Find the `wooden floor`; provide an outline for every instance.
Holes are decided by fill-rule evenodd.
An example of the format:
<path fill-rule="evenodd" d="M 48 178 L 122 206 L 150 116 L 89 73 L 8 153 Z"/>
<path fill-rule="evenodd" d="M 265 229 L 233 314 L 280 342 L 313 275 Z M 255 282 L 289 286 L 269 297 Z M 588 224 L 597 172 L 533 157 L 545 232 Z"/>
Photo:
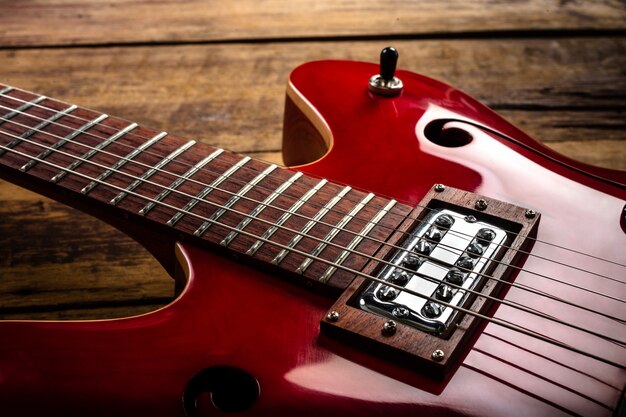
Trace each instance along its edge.
<path fill-rule="evenodd" d="M 349 0 L 264 1 L 261 8 L 257 0 L 221 1 L 139 1 L 36 0 L 25 2 L 0 2 L 0 81 L 215 145 L 279 162 L 284 85 L 291 69 L 306 61 L 330 58 L 375 61 L 381 48 L 391 44 L 401 51 L 400 67 L 443 80 L 477 97 L 536 138 L 567 155 L 589 163 L 624 170 L 626 166 L 626 12 L 623 1 L 453 1 L 449 2 Z M 118 317 L 148 311 L 168 302 L 173 296 L 173 282 L 145 250 L 118 231 L 90 217 L 5 182 L 0 182 L 0 319 L 66 319 Z"/>

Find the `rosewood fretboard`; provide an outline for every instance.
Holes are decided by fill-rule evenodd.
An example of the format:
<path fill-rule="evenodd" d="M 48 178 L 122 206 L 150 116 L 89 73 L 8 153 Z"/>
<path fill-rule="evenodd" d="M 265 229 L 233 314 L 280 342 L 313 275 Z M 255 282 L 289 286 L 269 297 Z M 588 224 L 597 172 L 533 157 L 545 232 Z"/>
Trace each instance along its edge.
<path fill-rule="evenodd" d="M 131 220 L 140 218 L 160 230 L 177 238 L 220 247 L 280 268 L 302 277 L 336 288 L 345 288 L 355 275 L 341 267 L 360 271 L 412 211 L 411 207 L 361 191 L 182 138 L 156 131 L 113 117 L 0 84 L 0 166 L 5 176 L 19 177 L 21 184 L 46 181 L 47 186 L 80 199 L 86 204 L 105 206 L 113 213 Z"/>

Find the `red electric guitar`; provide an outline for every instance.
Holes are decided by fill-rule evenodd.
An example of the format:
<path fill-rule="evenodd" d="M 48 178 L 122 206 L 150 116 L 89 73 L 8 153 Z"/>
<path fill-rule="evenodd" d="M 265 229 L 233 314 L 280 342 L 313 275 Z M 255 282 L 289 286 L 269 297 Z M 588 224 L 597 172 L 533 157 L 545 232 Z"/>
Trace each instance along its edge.
<path fill-rule="evenodd" d="M 58 415 L 71 416 L 194 416 L 198 415 L 339 416 L 491 416 L 624 415 L 623 392 L 626 381 L 626 173 L 583 165 L 547 149 L 464 93 L 421 75 L 395 70 L 397 53 L 389 47 L 381 55 L 381 65 L 341 61 L 312 62 L 293 70 L 288 84 L 284 131 L 284 160 L 291 168 L 282 168 L 0 84 L 0 172 L 3 178 L 84 210 L 120 228 L 144 245 L 176 279 L 178 296 L 170 305 L 151 313 L 123 319 L 61 322 L 0 321 L 0 414 L 4 416 Z"/>

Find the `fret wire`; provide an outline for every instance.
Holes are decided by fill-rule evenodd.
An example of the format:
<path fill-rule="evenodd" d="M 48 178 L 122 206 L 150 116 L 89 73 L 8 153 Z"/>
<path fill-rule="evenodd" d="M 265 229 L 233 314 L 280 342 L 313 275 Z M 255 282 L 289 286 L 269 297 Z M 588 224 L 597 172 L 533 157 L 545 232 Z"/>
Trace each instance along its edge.
<path fill-rule="evenodd" d="M 338 264 L 338 268 L 372 281 L 384 284 L 418 297 L 437 302 L 442 305 L 446 306 L 486 321 L 509 329 L 543 341 L 553 345 L 588 357 L 621 369 L 626 369 L 626 365 L 618 363 L 608 359 L 569 345 L 563 342 L 542 335 L 534 331 L 528 330 L 520 326 L 495 318 L 491 318 L 473 310 L 453 305 L 419 293 L 415 291 L 364 273 Z M 92 181 L 94 179 L 87 175 L 73 171 L 45 160 L 38 161 Z M 31 158 L 28 154 L 0 145 L 0 148 L 27 158 Z M 554 320 L 561 324 L 572 326 L 570 324 L 540 313 L 530 310 L 531 313 L 549 319 Z M 149 197 L 130 191 L 129 193 L 136 196 L 150 201 Z M 104 182 L 101 183 L 115 189 L 123 190 L 123 188 Z M 305 256 L 312 256 L 294 248 L 292 251 Z M 285 246 L 268 240 L 264 242 L 285 248 Z M 171 208 L 176 209 L 175 207 L 163 202 L 158 202 L 158 204 Z M 330 261 L 317 257 L 314 259 L 324 263 L 330 263 Z M 241 233 L 251 237 L 256 238 L 254 235 L 246 231 L 241 231 Z M 191 212 L 185 213 L 202 219 L 203 217 Z M 233 230 L 234 228 L 225 224 L 219 225 Z M 608 336 L 600 336 L 605 340 L 609 340 Z M 505 300 L 497 300 L 501 303 Z"/>
<path fill-rule="evenodd" d="M 73 105 L 64 110 L 53 115 L 49 118 L 44 120 L 34 127 L 21 134 L 20 134 L 19 138 L 12 141 L 5 146 L 7 146 L 12 148 L 16 146 L 25 139 L 29 138 L 36 133 L 39 132 L 48 125 L 64 115 L 68 112 L 72 111 L 78 107 Z M 31 161 L 20 168 L 21 171 L 25 171 L 31 167 L 30 163 L 33 161 Z"/>
<path fill-rule="evenodd" d="M 582 306 L 542 292 L 522 284 L 512 283 L 491 277 L 481 272 L 480 276 L 486 277 L 486 279 L 504 283 L 506 285 L 518 288 L 524 291 L 555 300 L 574 307 L 592 312 L 596 314 L 604 316 L 608 318 L 613 318 L 601 312 L 594 311 Z M 515 265 L 499 262 L 499 263 L 537 276 L 542 278 L 561 283 L 574 288 L 606 298 L 621 302 L 625 302 L 624 301 L 612 296 L 577 285 L 576 285 L 541 274 L 534 271 L 527 271 L 522 268 Z M 620 281 L 600 274 L 594 273 L 592 274 L 609 279 L 622 284 L 625 284 Z M 368 237 L 368 239 L 383 245 L 388 245 L 387 243 L 374 239 Z M 69 156 L 74 158 L 76 157 L 59 150 L 55 151 Z M 94 149 L 87 145 L 77 142 L 75 144 Z M 100 151 L 118 157 L 120 155 L 113 154 L 104 150 Z M 51 136 L 60 137 L 47 132 L 46 132 L 41 132 Z M 390 245 L 393 249 L 402 249 L 395 245 Z M 287 252 L 281 250 L 281 257 L 285 256 Z M 2 132 L 7 135 L 17 137 L 7 132 Z M 175 175 L 163 169 L 162 172 L 168 173 L 171 175 Z M 560 265 L 569 266 L 559 262 L 553 261 Z M 325 222 L 319 221 L 320 224 L 328 225 Z M 35 142 L 31 142 L 39 146 L 43 146 Z M 540 256 L 534 255 L 541 259 L 546 259 Z M 526 254 L 529 252 L 517 251 Z M 227 189 L 222 191 L 230 193 Z M 503 245 L 503 247 L 511 249 L 508 247 Z M 279 258 L 279 262 L 283 258 Z M 20 125 L 19 123 L 11 122 Z M 30 142 L 27 138 L 25 140 Z M 146 165 L 144 164 L 138 163 L 141 165 Z M 24 126 L 28 128 L 30 126 Z M 189 180 L 193 182 L 193 179 Z M 587 272 L 592 273 L 588 271 L 582 271 Z M 302 237 L 301 235 L 298 240 Z M 160 186 L 162 185 L 156 184 Z"/>
<path fill-rule="evenodd" d="M 357 204 L 348 214 L 344 216 L 338 224 L 330 230 L 323 240 L 316 247 L 312 252 L 313 255 L 318 256 L 328 246 L 328 242 L 332 241 L 335 236 L 342 230 L 353 217 L 357 215 L 368 202 L 376 196 L 372 193 L 370 193 Z M 295 272 L 303 274 L 313 261 L 313 258 L 306 258 Z"/>
<path fill-rule="evenodd" d="M 141 176 L 126 187 L 125 191 L 119 193 L 117 196 L 110 200 L 110 204 L 115 205 L 119 204 L 119 202 L 127 196 L 129 191 L 133 191 L 158 171 L 158 169 L 166 165 L 177 157 L 196 143 L 197 142 L 192 140 L 184 144 L 172 152 L 160 161 L 153 167 L 144 172 Z M 159 187 L 163 187 L 160 184 Z"/>
<path fill-rule="evenodd" d="M 244 157 L 220 175 L 209 185 L 204 188 L 185 205 L 182 210 L 177 212 L 167 221 L 167 225 L 173 226 L 184 216 L 184 212 L 189 212 L 201 201 L 205 201 L 204 199 L 217 187 L 224 181 L 229 178 L 232 174 L 238 170 L 244 165 L 252 159 L 249 157 Z"/>
<path fill-rule="evenodd" d="M 397 202 L 398 201 L 392 199 L 385 207 L 378 212 L 371 222 L 366 223 L 360 233 L 354 237 L 345 250 L 342 251 L 334 263 L 340 266 L 346 260 L 350 253 L 354 252 L 357 246 L 367 234 L 371 231 L 375 224 L 381 221 L 382 219 Z M 319 280 L 324 283 L 327 283 L 337 269 L 334 265 L 330 265 Z"/>
<path fill-rule="evenodd" d="M 8 86 L 0 90 L 0 96 L 3 95 L 4 95 L 14 90 L 14 88 L 10 86 Z"/>
<path fill-rule="evenodd" d="M 210 226 L 217 220 L 228 210 L 230 210 L 233 205 L 264 178 L 276 169 L 277 165 L 273 164 L 268 166 L 268 167 L 249 182 L 244 185 L 238 192 L 233 194 L 231 198 L 221 207 L 216 210 L 209 218 L 209 219 L 202 224 L 198 228 L 194 233 L 194 235 L 199 237 L 203 235 Z"/>
<path fill-rule="evenodd" d="M 33 128 L 29 130 L 21 135 L 22 138 L 31 136 L 35 133 L 41 130 L 61 117 L 68 114 L 78 107 L 72 104 L 71 106 L 53 115 L 40 123 Z M 28 170 L 33 167 L 37 163 L 32 160 L 20 167 L 20 170 L 24 172 Z"/>
<path fill-rule="evenodd" d="M 83 155 L 68 166 L 68 170 L 73 171 L 85 161 L 89 159 L 107 146 L 128 132 L 132 130 L 138 126 L 136 123 L 132 123 L 100 143 L 90 150 Z M 67 171 L 62 171 L 53 177 L 52 177 L 50 181 L 56 183 L 66 175 L 67 175 Z"/>
<path fill-rule="evenodd" d="M 31 107 L 35 106 L 42 101 L 47 99 L 48 97 L 44 96 L 40 96 L 27 102 L 14 109 L 13 109 L 1 117 L 7 121 L 22 113 Z M 4 121 L 0 123 L 1 125 Z M 8 97 L 11 98 L 13 97 Z"/>
<path fill-rule="evenodd" d="M 98 123 L 108 117 L 105 113 L 97 118 L 89 122 L 74 130 L 69 134 L 64 137 L 61 137 L 61 139 L 52 145 L 47 148 L 38 155 L 36 158 L 43 159 L 50 155 L 53 151 L 58 149 L 66 143 L 68 142 L 73 143 L 72 140 L 80 134 L 84 132 Z M 32 160 L 27 164 L 33 163 L 33 165 L 37 164 L 37 160 Z M 32 167 L 28 167 L 29 170 Z"/>
<path fill-rule="evenodd" d="M 129 162 L 136 156 L 149 147 L 154 144 L 167 135 L 167 132 L 161 132 L 146 142 L 142 143 L 139 147 L 136 148 L 113 164 L 109 169 L 105 171 L 96 178 L 99 180 L 104 180 L 114 173 L 118 171 L 128 162 Z M 90 192 L 99 182 L 93 181 L 79 191 L 85 195 Z"/>
<path fill-rule="evenodd" d="M 167 135 L 167 132 L 161 132 L 149 140 L 143 143 L 138 147 L 133 150 L 113 164 L 109 169 L 105 171 L 96 178 L 99 180 L 104 180 L 114 173 L 120 169 L 128 162 L 129 162 L 136 156 L 152 145 L 154 144 Z M 97 186 L 98 182 L 93 181 L 87 185 L 79 191 L 83 194 L 88 194 L 91 190 Z"/>
<path fill-rule="evenodd" d="M 22 113 L 29 108 L 44 100 L 48 98 L 45 96 L 40 96 L 30 101 L 25 103 L 14 110 L 11 111 L 2 116 L 0 121 L 0 125 L 10 120 L 16 116 Z M 30 137 L 34 132 L 29 134 L 27 131 L 6 145 L 4 145 L 10 148 L 13 148 L 23 140 L 20 139 Z M 0 152 L 0 157 L 6 152 L 3 148 Z"/>
<path fill-rule="evenodd" d="M 553 259 L 548 259 L 535 254 L 520 250 L 518 252 L 534 257 L 545 260 L 573 269 L 623 284 L 623 282 L 605 275 L 586 270 L 572 265 L 557 261 Z M 557 248 L 575 253 L 605 262 L 617 265 L 622 267 L 626 267 L 626 265 L 615 261 L 603 258 L 573 249 L 564 247 L 560 245 L 548 242 L 538 239 L 532 239 L 531 239 Z M 24 100 L 6 95 L 0 91 L 0 94 L 13 100 L 18 101 L 25 102 Z M 35 103 L 35 107 L 38 107 L 49 110 L 54 110 L 44 106 Z M 530 271 L 533 274 L 543 278 L 549 278 L 539 273 Z M 86 120 L 86 119 L 76 116 L 71 116 L 81 120 Z M 11 91 L 13 87 L 7 87 L 5 90 Z M 58 126 L 69 127 L 62 124 L 54 123 L 60 125 Z M 506 245 L 499 245 L 502 247 L 509 249 Z M 554 279 L 554 281 L 563 283 L 564 282 Z M 99 136 L 88 133 L 87 134 L 97 137 Z M 506 231 L 510 233 L 516 236 L 514 232 Z M 430 210 L 427 206 L 422 208 Z M 36 117 L 31 115 L 27 115 L 31 117 Z M 0 105 L 0 107 L 6 107 Z M 126 145 L 122 144 L 120 145 L 124 146 Z"/>
<path fill-rule="evenodd" d="M 312 219 L 308 221 L 302 229 L 291 239 L 286 248 L 281 250 L 272 261 L 273 264 L 278 265 L 284 259 L 291 249 L 293 249 L 306 234 L 317 224 L 352 188 L 348 186 L 346 186 L 320 209 Z"/>
<path fill-rule="evenodd" d="M 176 178 L 172 183 L 153 199 L 157 201 L 162 201 L 166 197 L 180 185 L 208 163 L 225 151 L 220 148 L 213 152 L 209 155 L 193 166 L 180 177 Z M 144 216 L 155 206 L 155 202 L 150 202 L 140 210 L 139 214 Z"/>
<path fill-rule="evenodd" d="M 220 244 L 227 247 L 230 243 L 238 234 L 242 230 L 266 208 L 268 204 L 270 204 L 288 188 L 296 182 L 303 174 L 302 172 L 297 172 L 288 179 L 288 180 L 284 182 L 261 203 L 259 203 L 253 211 L 248 215 L 235 227 L 235 231 L 230 232 L 220 243 Z"/>
<path fill-rule="evenodd" d="M 305 203 L 325 185 L 329 181 L 322 179 L 311 189 L 300 198 L 285 212 L 281 216 L 275 223 L 275 225 L 271 226 L 262 236 L 262 237 L 269 240 L 277 230 Z M 257 240 L 245 254 L 252 256 L 263 246 L 263 240 Z"/>

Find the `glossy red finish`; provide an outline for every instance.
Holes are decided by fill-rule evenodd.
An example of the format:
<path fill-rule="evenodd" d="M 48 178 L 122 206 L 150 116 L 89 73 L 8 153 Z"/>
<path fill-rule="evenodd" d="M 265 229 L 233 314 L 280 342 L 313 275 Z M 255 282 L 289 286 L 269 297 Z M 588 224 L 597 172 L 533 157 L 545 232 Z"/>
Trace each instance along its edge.
<path fill-rule="evenodd" d="M 168 307 L 140 317 L 92 322 L 0 322 L 0 409 L 32 415 L 124 415 L 182 416 L 181 395 L 189 378 L 209 366 L 230 365 L 246 370 L 257 378 L 261 392 L 258 401 L 241 415 L 359 416 L 368 415 L 405 415 L 548 416 L 575 414 L 594 416 L 611 415 L 626 381 L 626 372 L 492 324 L 486 326 L 460 366 L 447 382 L 434 381 L 319 333 L 319 321 L 334 301 L 194 247 L 180 246 L 190 270 L 186 291 Z M 545 153 L 550 153 L 480 104 L 455 89 L 411 73 L 399 71 L 406 90 L 396 99 L 373 97 L 367 90 L 367 80 L 378 68 L 369 64 L 325 61 L 303 65 L 291 77 L 292 94 L 304 99 L 326 123 L 333 138 L 333 147 L 325 157 L 301 170 L 414 203 L 435 183 L 442 183 L 541 211 L 538 239 L 626 265 L 626 237 L 619 224 L 626 191 L 591 178 L 466 123 L 452 121 L 452 125 L 471 132 L 473 139 L 466 147 L 447 148 L 431 143 L 422 133 L 429 122 L 440 118 L 470 120 L 513 137 Z M 515 281 L 624 320 L 625 276 L 623 267 L 538 241 Z M 624 348 L 502 305 L 495 316 L 624 364 L 626 360 Z M 624 335 L 624 324 L 514 288 L 505 295 L 508 299 L 581 326 L 615 336 Z M 595 174 L 624 181 L 624 173 L 584 167 Z M 568 283 L 610 295 L 612 299 L 571 287 Z M 617 282 L 584 271 L 614 277 Z M 221 415 L 220 410 L 208 409 L 207 414 Z"/>

